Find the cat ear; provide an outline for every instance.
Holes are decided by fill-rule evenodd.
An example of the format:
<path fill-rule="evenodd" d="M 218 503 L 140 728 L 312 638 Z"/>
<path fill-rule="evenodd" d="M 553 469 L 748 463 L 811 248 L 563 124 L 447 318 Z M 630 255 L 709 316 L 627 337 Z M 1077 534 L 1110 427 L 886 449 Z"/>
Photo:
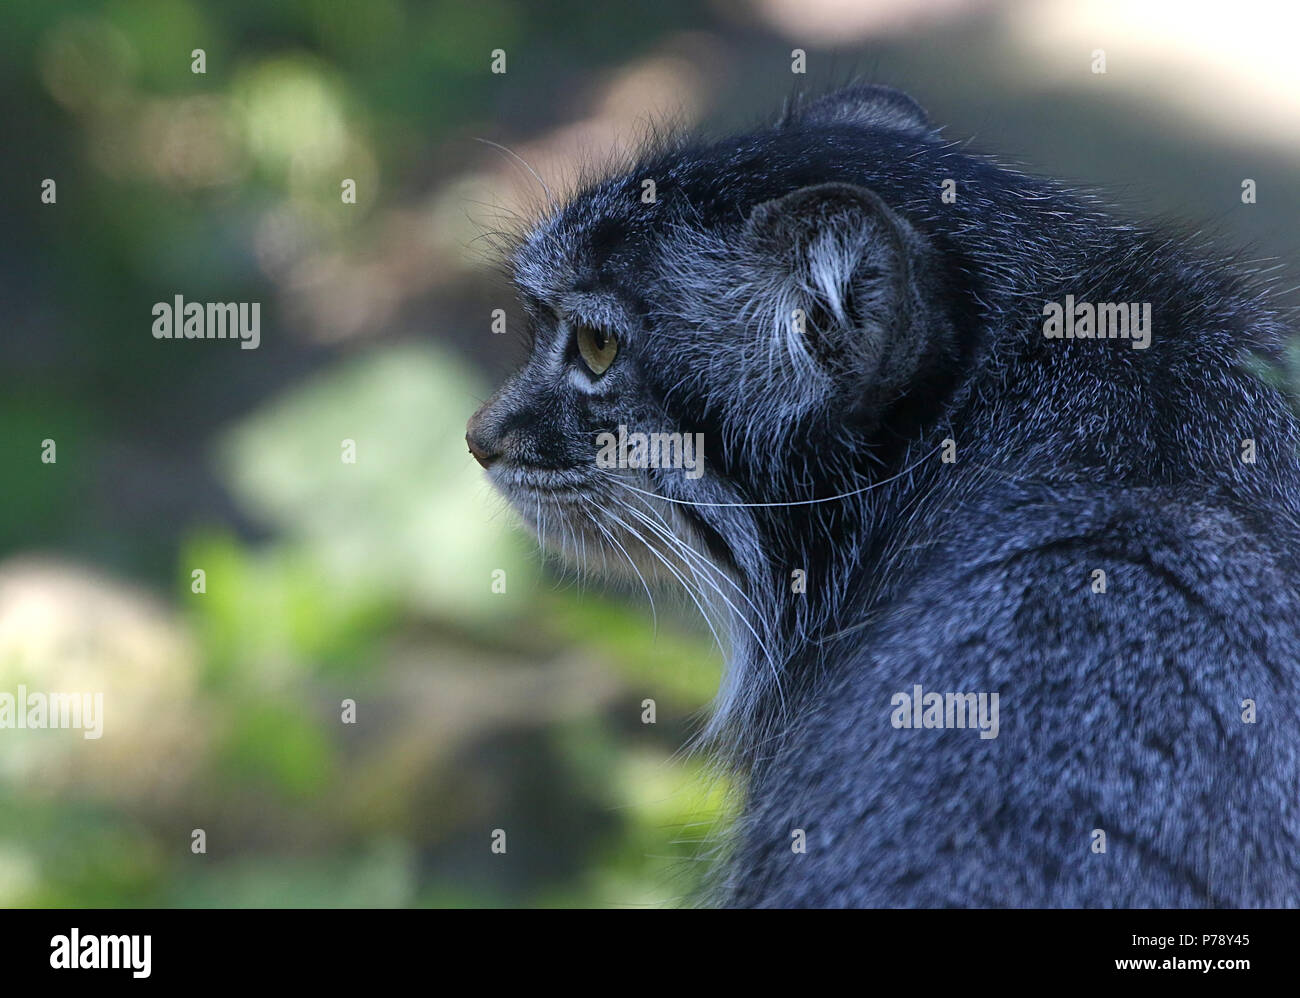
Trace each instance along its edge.
<path fill-rule="evenodd" d="M 882 127 L 917 134 L 928 133 L 932 128 L 927 114 L 917 102 L 902 92 L 886 86 L 861 84 L 848 87 L 817 99 L 792 111 L 782 124 L 788 125 L 794 122 L 821 124 L 850 124 L 865 127 Z"/>
<path fill-rule="evenodd" d="M 807 187 L 754 207 L 744 225 L 744 242 L 764 298 L 754 303 L 757 312 L 773 317 L 773 334 L 784 340 L 784 354 L 795 357 L 795 372 L 814 372 L 820 383 L 830 383 L 852 406 L 865 410 L 877 409 L 901 395 L 922 366 L 946 348 L 949 340 L 934 276 L 933 254 L 925 238 L 871 190 L 852 184 L 828 183 Z"/>

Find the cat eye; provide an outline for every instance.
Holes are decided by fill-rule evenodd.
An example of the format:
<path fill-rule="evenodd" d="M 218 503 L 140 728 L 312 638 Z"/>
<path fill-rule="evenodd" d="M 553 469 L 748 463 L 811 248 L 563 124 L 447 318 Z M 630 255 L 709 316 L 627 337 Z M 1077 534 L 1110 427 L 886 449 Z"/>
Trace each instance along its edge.
<path fill-rule="evenodd" d="M 576 325 L 574 331 L 577 346 L 581 357 L 587 367 L 594 376 L 600 376 L 611 366 L 617 354 L 619 340 L 613 332 L 585 325 Z"/>

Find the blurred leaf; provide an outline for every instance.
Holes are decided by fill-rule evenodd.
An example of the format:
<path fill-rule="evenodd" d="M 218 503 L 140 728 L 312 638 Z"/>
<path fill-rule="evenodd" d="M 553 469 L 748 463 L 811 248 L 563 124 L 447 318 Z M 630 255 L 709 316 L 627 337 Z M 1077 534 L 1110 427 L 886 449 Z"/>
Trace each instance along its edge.
<path fill-rule="evenodd" d="M 333 747 L 319 724 L 305 715 L 300 706 L 267 702 L 237 704 L 232 727 L 219 753 L 219 760 L 227 779 L 236 783 L 269 784 L 289 796 L 306 797 L 319 792 L 332 778 L 334 768 Z"/>
<path fill-rule="evenodd" d="M 389 908 L 410 905 L 414 863 L 410 849 L 399 842 L 388 840 L 376 844 L 355 859 L 343 857 L 312 860 L 296 855 L 270 856 L 221 862 L 208 871 L 181 879 L 168 903 L 185 908 Z"/>
<path fill-rule="evenodd" d="M 694 634 L 663 611 L 657 627 L 651 625 L 650 607 L 635 602 L 632 606 L 589 594 L 579 600 L 554 596 L 546 600 L 546 611 L 541 615 L 547 630 L 566 643 L 583 645 L 598 651 L 648 695 L 666 698 L 680 710 L 695 710 L 711 702 L 721 680 L 721 655 L 702 621 L 694 621 L 705 634 Z"/>
<path fill-rule="evenodd" d="M 490 491 L 463 443 L 465 420 L 476 404 L 477 378 L 443 351 L 408 344 L 350 360 L 280 398 L 230 431 L 219 448 L 221 470 L 231 489 L 253 513 L 305 548 L 320 571 L 320 582 L 364 602 L 368 594 L 447 619 L 485 622 L 524 611 L 520 595 L 536 582 L 529 554 L 504 519 L 487 516 Z M 491 593 L 492 572 L 506 571 L 507 595 Z M 355 441 L 356 463 L 343 462 L 344 441 Z"/>

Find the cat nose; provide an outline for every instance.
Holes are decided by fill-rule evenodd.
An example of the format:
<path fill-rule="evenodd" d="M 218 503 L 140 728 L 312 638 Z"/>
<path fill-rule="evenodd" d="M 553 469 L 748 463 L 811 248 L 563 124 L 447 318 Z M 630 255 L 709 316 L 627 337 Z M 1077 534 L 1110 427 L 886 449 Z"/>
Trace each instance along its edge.
<path fill-rule="evenodd" d="M 467 426 L 466 441 L 470 452 L 482 467 L 487 468 L 502 455 L 499 448 L 488 442 L 498 436 L 494 433 L 490 434 L 485 433 L 484 422 L 484 409 L 480 408 L 469 420 Z"/>
<path fill-rule="evenodd" d="M 466 434 L 466 441 L 470 452 L 482 467 L 488 468 L 500 455 L 484 446 L 482 441 L 476 440 L 472 428 Z"/>

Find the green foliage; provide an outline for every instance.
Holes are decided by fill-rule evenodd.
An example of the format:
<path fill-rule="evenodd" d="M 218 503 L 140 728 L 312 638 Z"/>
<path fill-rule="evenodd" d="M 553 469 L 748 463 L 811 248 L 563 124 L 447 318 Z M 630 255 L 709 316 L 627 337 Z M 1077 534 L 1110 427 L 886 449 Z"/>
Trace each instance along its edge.
<path fill-rule="evenodd" d="M 387 252 L 394 230 L 420 248 L 467 211 L 461 199 L 431 200 L 429 173 L 459 192 L 443 163 L 463 160 L 469 134 L 493 134 L 503 82 L 484 71 L 492 48 L 510 49 L 513 92 L 549 103 L 579 51 L 587 68 L 615 67 L 691 17 L 675 2 L 593 19 L 583 5 L 395 0 L 208 4 L 179 0 L 7 4 L 0 16 L 0 98 L 32 161 L 0 165 L 7 189 L 29 191 L 35 177 L 58 178 L 58 207 L 14 199 L 34 253 L 14 255 L 16 377 L 0 402 L 0 552 L 53 555 L 53 562 L 0 561 L 21 600 L 0 640 L 5 678 L 107 690 L 103 741 L 0 734 L 0 905 L 447 906 L 675 903 L 697 882 L 706 829 L 726 810 L 726 789 L 676 753 L 717 684 L 718 656 L 702 628 L 662 609 L 656 633 L 644 608 L 557 580 L 464 451 L 464 420 L 487 391 L 487 379 L 450 343 L 464 342 L 451 301 L 482 291 L 464 271 L 412 276 Z M 150 304 L 180 294 L 193 301 L 261 301 L 264 345 L 251 356 L 226 343 L 160 343 L 147 335 Z M 319 332 L 342 309 L 384 313 L 385 298 L 354 304 L 329 276 L 373 264 L 435 328 L 413 337 L 400 313 L 334 342 Z M 507 857 L 491 854 L 488 835 L 500 826 L 511 836 Z M 341 177 L 355 178 L 364 197 L 342 208 Z M 57 440 L 58 464 L 39 463 L 39 441 Z M 639 723 L 644 697 L 659 702 L 657 725 Z M 333 294 L 312 318 L 291 305 Z M 440 295 L 436 308 L 418 300 L 423 279 Z M 190 72 L 193 49 L 205 50 L 206 74 Z M 207 852 L 191 852 L 192 830 L 205 831 Z"/>

